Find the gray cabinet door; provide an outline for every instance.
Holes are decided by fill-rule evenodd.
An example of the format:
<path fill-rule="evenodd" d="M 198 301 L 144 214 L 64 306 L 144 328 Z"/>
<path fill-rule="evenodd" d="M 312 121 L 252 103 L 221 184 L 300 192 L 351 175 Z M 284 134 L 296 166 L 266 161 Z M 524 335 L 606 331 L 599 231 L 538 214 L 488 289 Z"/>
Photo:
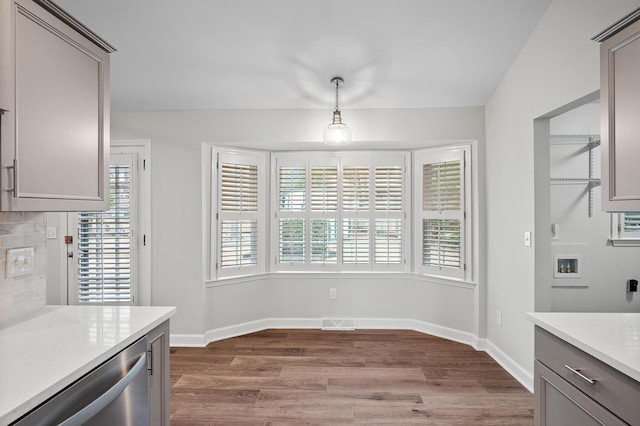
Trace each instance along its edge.
<path fill-rule="evenodd" d="M 109 110 L 108 86 L 109 78 L 109 54 L 32 0 L 14 0 L 8 22 L 3 9 L 2 23 L 11 25 L 9 58 L 13 66 L 11 79 L 13 83 L 12 106 L 2 117 L 1 193 L 0 206 L 1 210 L 35 210 L 46 211 L 101 210 L 108 207 L 108 172 Z"/>
<path fill-rule="evenodd" d="M 10 29 L 11 27 L 8 19 L 11 15 L 11 8 L 12 6 L 10 2 L 2 1 L 0 4 L 0 88 L 0 126 L 2 122 L 2 113 L 9 110 L 13 109 L 11 91 L 12 84 L 11 57 L 10 53 L 11 49 L 10 37 L 11 33 Z"/>
<path fill-rule="evenodd" d="M 640 20 L 602 42 L 601 47 L 601 97 L 602 119 L 601 125 L 603 190 L 602 202 L 604 211 L 640 211 L 640 122 L 638 118 L 640 114 Z"/>
<path fill-rule="evenodd" d="M 149 350 L 151 358 L 149 382 L 149 399 L 150 425 L 159 425 L 157 426 L 169 425 L 170 419 L 170 377 L 169 366 L 170 362 L 169 345 L 169 322 L 167 321 L 162 324 L 146 335 L 149 342 Z"/>
<path fill-rule="evenodd" d="M 586 426 L 622 426 L 626 424 L 579 390 L 570 384 L 538 361 L 535 361 L 534 371 L 535 383 L 535 426 L 573 426 L 577 425 Z"/>

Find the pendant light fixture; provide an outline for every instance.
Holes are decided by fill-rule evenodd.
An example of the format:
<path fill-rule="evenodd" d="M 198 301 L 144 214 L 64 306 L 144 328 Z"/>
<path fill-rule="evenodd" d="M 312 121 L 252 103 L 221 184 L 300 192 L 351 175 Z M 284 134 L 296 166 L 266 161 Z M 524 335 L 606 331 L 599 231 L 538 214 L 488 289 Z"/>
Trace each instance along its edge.
<path fill-rule="evenodd" d="M 331 79 L 331 84 L 335 84 L 336 96 L 336 100 L 335 109 L 333 113 L 333 121 L 324 129 L 323 138 L 326 145 L 346 145 L 350 143 L 351 139 L 351 132 L 348 126 L 342 122 L 341 113 L 339 109 L 339 88 L 345 83 L 342 77 L 335 77 Z"/>

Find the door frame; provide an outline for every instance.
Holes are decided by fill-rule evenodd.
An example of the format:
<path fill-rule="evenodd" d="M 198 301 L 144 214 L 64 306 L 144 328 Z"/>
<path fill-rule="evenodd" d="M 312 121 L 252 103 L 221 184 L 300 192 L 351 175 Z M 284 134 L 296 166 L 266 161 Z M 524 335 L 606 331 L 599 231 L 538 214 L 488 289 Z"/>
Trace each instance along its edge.
<path fill-rule="evenodd" d="M 138 301 L 135 305 L 148 306 L 152 305 L 152 298 L 151 277 L 152 273 L 151 262 L 151 182 L 151 141 L 144 139 L 139 140 L 112 140 L 110 146 L 111 152 L 117 152 L 124 147 L 135 148 L 138 152 L 138 160 L 137 173 L 139 201 L 138 223 L 138 233 L 133 237 L 138 239 L 138 255 L 137 259 L 138 275 Z M 69 304 L 69 264 L 67 256 L 67 246 L 64 241 L 62 234 L 58 239 L 60 243 L 60 297 L 61 303 Z M 70 235 L 68 225 L 67 214 L 62 214 L 66 217 L 61 219 L 60 228 L 64 235 Z"/>

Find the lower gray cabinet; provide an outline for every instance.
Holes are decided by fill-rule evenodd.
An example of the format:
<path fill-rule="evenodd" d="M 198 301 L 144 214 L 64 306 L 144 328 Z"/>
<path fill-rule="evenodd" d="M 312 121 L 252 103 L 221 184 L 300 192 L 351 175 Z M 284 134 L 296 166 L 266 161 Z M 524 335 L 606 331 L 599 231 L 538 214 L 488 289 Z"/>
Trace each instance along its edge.
<path fill-rule="evenodd" d="M 536 426 L 614 425 L 640 425 L 640 384 L 626 375 L 543 329 L 535 327 L 535 355 L 536 359 L 534 367 L 535 409 L 535 422 Z"/>
<path fill-rule="evenodd" d="M 170 421 L 170 374 L 169 365 L 170 361 L 169 346 L 169 321 L 166 321 L 147 334 L 149 360 L 149 424 L 154 426 L 169 425 Z"/>
<path fill-rule="evenodd" d="M 583 426 L 622 425 L 627 425 L 600 405 L 536 360 L 534 368 L 535 378 L 535 424 L 541 426 L 572 426 L 579 425 Z"/>

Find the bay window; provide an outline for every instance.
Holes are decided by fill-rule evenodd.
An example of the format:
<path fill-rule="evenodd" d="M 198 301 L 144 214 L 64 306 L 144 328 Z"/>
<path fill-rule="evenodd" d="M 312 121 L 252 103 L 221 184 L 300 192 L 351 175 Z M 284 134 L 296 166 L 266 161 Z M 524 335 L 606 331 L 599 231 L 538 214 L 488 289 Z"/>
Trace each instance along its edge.
<path fill-rule="evenodd" d="M 252 275 L 267 272 L 403 272 L 469 281 L 472 277 L 469 266 L 471 254 L 470 210 L 471 206 L 469 165 L 471 153 L 470 144 L 410 151 L 304 152 L 265 152 L 213 148 L 212 170 L 211 241 L 212 276 L 216 279 Z"/>

